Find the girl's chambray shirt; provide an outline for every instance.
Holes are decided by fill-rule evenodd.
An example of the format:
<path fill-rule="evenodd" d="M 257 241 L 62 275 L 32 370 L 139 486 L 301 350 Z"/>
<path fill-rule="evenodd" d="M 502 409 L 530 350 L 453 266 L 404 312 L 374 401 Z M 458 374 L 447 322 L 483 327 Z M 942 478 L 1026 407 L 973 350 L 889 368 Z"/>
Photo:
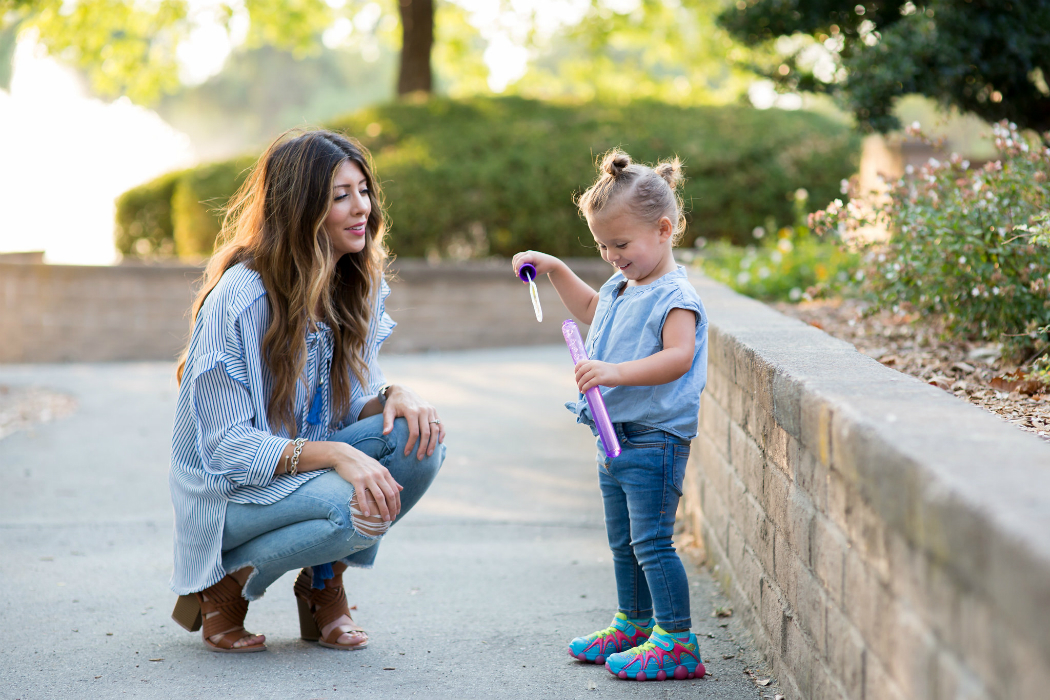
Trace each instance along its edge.
<path fill-rule="evenodd" d="M 693 361 L 689 371 L 675 381 L 655 386 L 599 387 L 612 423 L 636 423 L 666 431 L 682 439 L 691 440 L 697 432 L 700 395 L 706 383 L 708 318 L 698 294 L 690 282 L 684 267 L 678 268 L 645 286 L 626 286 L 627 279 L 618 271 L 601 287 L 593 321 L 586 338 L 585 347 L 589 358 L 611 363 L 620 363 L 648 357 L 663 349 L 662 332 L 666 316 L 675 307 L 695 312 L 696 330 Z M 594 426 L 585 398 L 581 393 L 577 401 L 566 403 L 566 407 L 578 416 L 578 421 Z"/>
<path fill-rule="evenodd" d="M 327 470 L 273 477 L 280 456 L 290 439 L 285 428 L 271 429 L 266 413 L 273 380 L 261 354 L 263 336 L 270 323 L 270 306 L 259 274 L 240 263 L 227 270 L 207 298 L 195 321 L 175 414 L 169 482 L 175 515 L 173 591 L 179 594 L 195 593 L 213 585 L 225 575 L 221 562 L 221 544 L 227 503 L 273 504 Z M 363 407 L 386 381 L 376 359 L 381 345 L 396 325 L 385 311 L 385 300 L 391 291 L 383 278 L 372 311 L 364 357 L 368 372 L 366 388 L 351 377 L 351 405 L 347 416 L 332 416 L 330 385 L 333 339 L 331 328 L 322 323 L 306 336 L 306 368 L 297 385 L 293 408 L 299 436 L 311 441 L 327 439 L 334 432 L 357 420 Z"/>

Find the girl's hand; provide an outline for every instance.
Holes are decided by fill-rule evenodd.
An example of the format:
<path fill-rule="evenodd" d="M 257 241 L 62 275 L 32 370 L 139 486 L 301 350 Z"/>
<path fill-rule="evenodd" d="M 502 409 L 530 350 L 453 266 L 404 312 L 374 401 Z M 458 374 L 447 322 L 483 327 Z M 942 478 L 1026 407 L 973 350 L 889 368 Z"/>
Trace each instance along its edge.
<path fill-rule="evenodd" d="M 622 373 L 619 365 L 615 363 L 608 363 L 596 360 L 583 360 L 575 366 L 575 379 L 580 392 L 584 393 L 591 388 L 599 385 L 609 387 L 619 386 L 622 382 Z"/>
<path fill-rule="evenodd" d="M 366 517 L 373 515 L 370 500 L 365 493 L 371 494 L 379 514 L 385 522 L 393 522 L 401 511 L 400 491 L 404 488 L 398 484 L 386 468 L 373 458 L 345 443 L 337 442 L 322 443 L 333 451 L 330 460 L 333 468 L 343 479 L 352 484 L 358 496 L 358 504 Z"/>
<path fill-rule="evenodd" d="M 521 266 L 526 263 L 530 263 L 536 268 L 537 276 L 550 273 L 558 268 L 561 263 L 560 259 L 553 256 L 535 251 L 530 250 L 517 253 L 512 259 L 512 265 L 515 276 L 518 276 L 518 272 Z"/>
<path fill-rule="evenodd" d="M 405 455 L 409 455 L 418 438 L 419 444 L 416 458 L 421 461 L 425 455 L 431 456 L 438 443 L 442 443 L 446 434 L 435 408 L 414 392 L 406 387 L 395 385 L 388 389 L 386 402 L 383 412 L 384 421 L 383 434 L 389 434 L 393 428 L 395 417 L 406 417 L 409 431 L 409 438 L 406 445 Z"/>

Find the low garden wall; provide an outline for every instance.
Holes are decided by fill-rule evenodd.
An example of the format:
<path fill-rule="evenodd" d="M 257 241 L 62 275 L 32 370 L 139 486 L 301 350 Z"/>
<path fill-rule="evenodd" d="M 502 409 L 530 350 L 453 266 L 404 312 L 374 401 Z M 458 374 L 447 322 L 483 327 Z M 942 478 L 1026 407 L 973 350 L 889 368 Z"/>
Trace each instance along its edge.
<path fill-rule="evenodd" d="M 701 401 L 700 426 L 686 480 L 683 509 L 690 527 L 703 537 L 709 561 L 766 655 L 788 698 L 871 700 L 886 698 L 1007 699 L 1046 697 L 1050 690 L 1050 445 L 936 388 L 878 364 L 849 345 L 702 277 L 693 279 L 711 317 L 709 380 Z"/>
<path fill-rule="evenodd" d="M 0 262 L 0 363 L 33 362 L 171 360 L 184 348 L 188 333 L 188 312 L 202 272 L 200 267 L 175 265 L 72 266 Z M 432 265 L 420 260 L 395 260 L 389 278 L 392 289 L 387 308 L 399 326 L 384 345 L 384 353 L 561 343 L 560 324 L 566 314 L 550 283 L 539 281 L 540 296 L 547 315 L 543 324 L 536 323 L 526 287 L 512 275 L 509 263 L 485 261 Z M 608 276 L 610 267 L 598 259 L 570 261 L 574 268 L 591 284 L 600 285 Z"/>

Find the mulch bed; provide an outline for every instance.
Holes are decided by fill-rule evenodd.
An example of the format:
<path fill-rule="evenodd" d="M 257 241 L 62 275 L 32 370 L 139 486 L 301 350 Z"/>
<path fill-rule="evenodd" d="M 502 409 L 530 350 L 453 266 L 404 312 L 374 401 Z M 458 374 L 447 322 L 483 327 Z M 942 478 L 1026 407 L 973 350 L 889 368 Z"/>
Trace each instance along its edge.
<path fill-rule="evenodd" d="M 73 397 L 37 387 L 12 387 L 0 385 L 0 440 L 16 431 L 26 429 L 37 423 L 45 423 L 73 412 L 76 408 L 76 403 Z"/>
<path fill-rule="evenodd" d="M 797 304 L 778 303 L 772 305 L 779 311 L 823 330 L 833 336 L 854 344 L 859 351 L 894 369 L 921 379 L 994 414 L 1023 430 L 1050 441 L 1050 386 L 1022 379 L 1015 366 L 1009 364 L 1001 357 L 999 345 L 943 340 L 937 321 L 920 320 L 917 314 L 885 311 L 865 317 L 866 304 L 860 301 L 835 299 L 804 302 Z"/>

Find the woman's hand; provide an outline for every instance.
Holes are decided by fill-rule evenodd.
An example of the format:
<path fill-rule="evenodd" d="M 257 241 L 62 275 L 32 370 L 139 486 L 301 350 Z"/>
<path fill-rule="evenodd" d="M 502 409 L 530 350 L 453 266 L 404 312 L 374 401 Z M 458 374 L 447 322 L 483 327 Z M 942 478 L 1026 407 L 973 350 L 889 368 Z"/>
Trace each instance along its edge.
<path fill-rule="evenodd" d="M 373 515 L 373 504 L 377 509 L 384 522 L 393 522 L 401 511 L 400 491 L 404 488 L 397 483 L 387 469 L 377 461 L 359 450 L 345 443 L 338 442 L 308 443 L 308 445 L 323 445 L 332 451 L 327 457 L 332 467 L 341 477 L 352 485 L 357 495 L 358 506 L 366 517 Z M 374 502 L 367 496 L 366 492 L 374 498 Z"/>
<path fill-rule="evenodd" d="M 530 263 L 536 268 L 537 276 L 544 274 L 548 274 L 556 270 L 558 266 L 563 264 L 559 258 L 546 254 L 531 250 L 517 253 L 512 259 L 512 266 L 516 277 L 521 266 L 526 263 Z"/>
<path fill-rule="evenodd" d="M 608 363 L 596 360 L 583 360 L 575 366 L 575 379 L 580 392 L 584 393 L 591 388 L 597 386 L 615 387 L 621 385 L 622 379 L 620 366 L 615 363 Z"/>
<path fill-rule="evenodd" d="M 435 408 L 409 388 L 393 384 L 388 390 L 386 402 L 383 412 L 384 423 L 383 434 L 389 434 L 393 428 L 395 417 L 404 417 L 408 423 L 409 434 L 404 455 L 409 455 L 418 438 L 419 444 L 416 457 L 420 461 L 425 456 L 432 455 L 438 443 L 443 442 L 446 433 Z"/>

